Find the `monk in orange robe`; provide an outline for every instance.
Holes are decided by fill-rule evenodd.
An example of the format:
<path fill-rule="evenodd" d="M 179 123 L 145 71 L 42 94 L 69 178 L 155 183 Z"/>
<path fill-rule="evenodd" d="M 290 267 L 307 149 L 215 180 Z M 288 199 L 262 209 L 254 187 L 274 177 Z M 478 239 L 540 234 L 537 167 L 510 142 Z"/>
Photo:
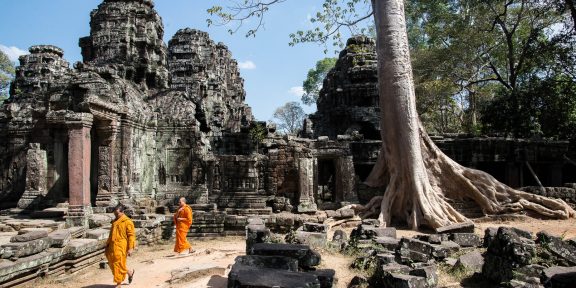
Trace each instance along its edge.
<path fill-rule="evenodd" d="M 194 251 L 191 246 L 186 237 L 192 223 L 193 219 L 192 212 L 192 208 L 186 204 L 186 200 L 183 196 L 179 200 L 179 208 L 174 215 L 174 221 L 176 229 L 176 242 L 174 248 L 174 252 L 181 254 L 184 254 L 184 251 L 188 250 L 187 253 L 193 253 Z"/>
<path fill-rule="evenodd" d="M 124 213 L 125 207 L 122 205 L 117 205 L 114 210 L 115 219 L 112 224 L 105 252 L 107 260 L 114 277 L 114 283 L 116 283 L 117 287 L 121 287 L 122 283 L 128 274 L 128 280 L 131 284 L 135 270 L 130 273 L 128 271 L 126 262 L 127 256 L 131 256 L 133 253 L 135 245 L 135 230 L 133 222 Z"/>

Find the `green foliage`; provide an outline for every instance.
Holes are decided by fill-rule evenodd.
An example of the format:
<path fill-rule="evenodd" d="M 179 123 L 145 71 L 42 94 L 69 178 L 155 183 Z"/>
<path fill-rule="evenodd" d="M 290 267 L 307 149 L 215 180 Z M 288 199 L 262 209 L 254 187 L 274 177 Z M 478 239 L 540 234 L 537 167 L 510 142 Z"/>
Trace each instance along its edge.
<path fill-rule="evenodd" d="M 344 44 L 343 37 L 348 34 L 353 35 L 357 34 L 370 35 L 375 35 L 370 0 L 324 0 L 321 9 L 309 19 L 313 28 L 306 30 L 300 30 L 290 34 L 290 39 L 289 45 L 293 46 L 299 43 L 318 43 L 325 47 L 324 53 L 328 53 L 328 45 L 332 45 L 335 49 L 336 53 L 343 48 Z M 226 7 L 217 5 L 210 8 L 207 11 L 211 18 L 206 20 L 208 25 L 228 25 L 226 26 L 235 25 L 227 31 L 232 34 L 238 32 L 242 25 L 250 18 L 255 18 L 250 27 L 245 34 L 246 37 L 254 37 L 263 24 L 266 14 L 271 6 L 287 1 L 285 0 L 272 0 L 268 1 L 256 0 L 246 0 L 237 2 L 231 1 L 227 2 L 231 5 Z"/>
<path fill-rule="evenodd" d="M 259 144 L 265 139 L 267 132 L 266 126 L 262 123 L 257 122 L 252 124 L 249 130 L 250 139 L 251 139 L 253 143 L 258 144 Z"/>
<path fill-rule="evenodd" d="M 273 115 L 274 118 L 277 119 L 278 128 L 282 130 L 285 134 L 296 135 L 302 128 L 303 122 L 306 115 L 304 111 L 298 102 L 289 102 L 284 105 L 276 109 Z"/>
<path fill-rule="evenodd" d="M 14 64 L 10 60 L 6 54 L 0 51 L 0 104 L 9 97 L 9 91 L 11 82 L 14 77 L 15 71 Z"/>
<path fill-rule="evenodd" d="M 516 137 L 528 137 L 541 136 L 546 138 L 565 139 L 576 139 L 576 91 L 576 81 L 566 75 L 560 75 L 545 79 L 535 78 L 519 89 L 512 91 L 504 91 L 483 108 L 483 120 L 485 132 L 495 132 L 512 135 Z"/>
<path fill-rule="evenodd" d="M 325 58 L 316 62 L 316 67 L 308 71 L 307 77 L 303 84 L 304 93 L 301 100 L 304 104 L 309 105 L 315 104 L 319 96 L 319 93 L 322 88 L 324 79 L 327 75 L 330 70 L 335 66 L 338 59 L 336 58 Z"/>
<path fill-rule="evenodd" d="M 568 57 L 574 53 L 565 48 L 569 37 L 556 37 L 554 33 L 564 35 L 569 34 L 553 32 L 561 28 L 566 19 L 562 14 L 541 1 L 531 0 L 492 1 L 488 2 L 473 0 L 418 0 L 406 2 L 406 13 L 409 39 L 414 70 L 419 111 L 423 116 L 428 128 L 438 132 L 466 132 L 477 133 L 482 125 L 476 121 L 481 117 L 479 107 L 501 93 L 511 93 L 527 82 L 547 74 L 548 70 L 563 65 L 564 61 L 558 61 L 558 57 Z"/>

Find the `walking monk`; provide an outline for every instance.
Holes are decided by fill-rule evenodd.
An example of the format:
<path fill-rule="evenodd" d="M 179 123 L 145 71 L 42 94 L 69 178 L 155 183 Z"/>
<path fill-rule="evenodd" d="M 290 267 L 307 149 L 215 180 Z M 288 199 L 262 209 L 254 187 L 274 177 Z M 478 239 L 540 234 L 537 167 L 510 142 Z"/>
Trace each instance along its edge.
<path fill-rule="evenodd" d="M 112 225 L 107 243 L 105 254 L 114 277 L 114 283 L 116 283 L 117 287 L 121 287 L 122 283 L 128 274 L 128 282 L 131 283 L 134 275 L 135 269 L 129 274 L 126 263 L 127 257 L 132 255 L 135 245 L 135 230 L 133 222 L 124 214 L 125 207 L 120 204 L 114 208 L 115 219 L 112 223 Z"/>
<path fill-rule="evenodd" d="M 176 228 L 176 241 L 174 251 L 179 254 L 185 254 L 184 251 L 188 250 L 187 253 L 193 253 L 194 251 L 191 246 L 186 237 L 193 220 L 192 212 L 192 208 L 186 204 L 186 200 L 183 196 L 179 200 L 179 208 L 174 215 L 174 221 Z"/>

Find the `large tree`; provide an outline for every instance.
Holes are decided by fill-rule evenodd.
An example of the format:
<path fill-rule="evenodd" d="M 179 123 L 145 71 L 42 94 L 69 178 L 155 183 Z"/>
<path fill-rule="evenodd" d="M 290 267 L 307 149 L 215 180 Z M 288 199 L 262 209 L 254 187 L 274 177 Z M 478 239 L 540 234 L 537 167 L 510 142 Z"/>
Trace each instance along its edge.
<path fill-rule="evenodd" d="M 495 214 L 525 210 L 531 210 L 545 216 L 564 219 L 576 216 L 576 212 L 562 200 L 556 200 L 515 190 L 499 182 L 495 178 L 484 172 L 464 167 L 452 160 L 436 147 L 425 131 L 419 119 L 416 109 L 416 100 L 404 11 L 404 0 L 372 0 L 377 38 L 378 74 L 381 114 L 382 146 L 377 163 L 367 181 L 371 186 L 387 186 L 384 195 L 376 201 L 372 201 L 365 207 L 355 207 L 369 212 L 373 206 L 380 207 L 378 217 L 383 225 L 390 225 L 393 220 L 408 223 L 414 230 L 421 226 L 436 228 L 468 220 L 467 218 L 453 208 L 446 200 L 468 198 L 474 200 L 482 209 L 485 214 Z M 333 5 L 336 0 L 326 0 L 326 5 Z M 362 0 L 350 0 L 350 2 L 358 2 Z"/>
<path fill-rule="evenodd" d="M 15 70 L 14 65 L 6 54 L 0 50 L 0 104 L 9 97 L 9 92 L 10 84 L 14 76 Z"/>
<path fill-rule="evenodd" d="M 337 61 L 337 58 L 325 58 L 317 61 L 315 68 L 311 69 L 308 71 L 306 80 L 303 83 L 304 94 L 302 96 L 302 102 L 307 105 L 311 105 L 316 103 L 318 99 L 320 91 L 322 88 L 324 80 L 328 73 L 335 65 Z"/>
<path fill-rule="evenodd" d="M 273 116 L 277 120 L 278 128 L 282 131 L 287 134 L 294 135 L 298 134 L 302 127 L 304 119 L 306 115 L 304 111 L 298 102 L 289 102 L 284 105 L 276 109 Z"/>

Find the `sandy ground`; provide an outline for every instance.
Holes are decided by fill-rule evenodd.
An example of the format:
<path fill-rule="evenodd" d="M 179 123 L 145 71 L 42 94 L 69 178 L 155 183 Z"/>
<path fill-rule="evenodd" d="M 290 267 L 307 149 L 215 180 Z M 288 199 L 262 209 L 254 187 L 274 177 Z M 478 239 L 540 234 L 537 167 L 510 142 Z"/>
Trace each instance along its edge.
<path fill-rule="evenodd" d="M 243 237 L 228 237 L 224 238 L 198 239 L 190 240 L 197 252 L 193 255 L 185 257 L 173 257 L 172 244 L 168 243 L 151 247 L 140 247 L 135 255 L 129 258 L 128 263 L 130 269 L 136 269 L 134 281 L 129 287 L 222 288 L 226 288 L 228 268 L 234 263 L 234 257 L 245 254 L 245 241 Z M 104 288 L 113 287 L 112 276 L 109 269 L 99 269 L 97 265 L 73 275 L 69 275 L 60 279 L 48 279 L 40 280 L 27 287 L 41 288 Z M 530 231 L 535 233 L 544 230 L 567 239 L 576 238 L 576 220 L 540 220 L 528 218 L 519 220 L 503 221 L 495 221 L 484 223 L 477 223 L 476 232 L 482 236 L 486 227 L 511 226 Z M 343 288 L 360 272 L 348 269 L 353 259 L 331 251 L 320 250 L 322 261 L 320 268 L 328 268 L 335 269 L 338 280 L 335 288 Z M 214 265 L 221 268 L 219 273 L 208 275 L 200 275 L 183 283 L 170 285 L 171 271 L 201 264 Z M 419 233 L 401 228 L 398 232 L 398 237 L 410 237 Z"/>

